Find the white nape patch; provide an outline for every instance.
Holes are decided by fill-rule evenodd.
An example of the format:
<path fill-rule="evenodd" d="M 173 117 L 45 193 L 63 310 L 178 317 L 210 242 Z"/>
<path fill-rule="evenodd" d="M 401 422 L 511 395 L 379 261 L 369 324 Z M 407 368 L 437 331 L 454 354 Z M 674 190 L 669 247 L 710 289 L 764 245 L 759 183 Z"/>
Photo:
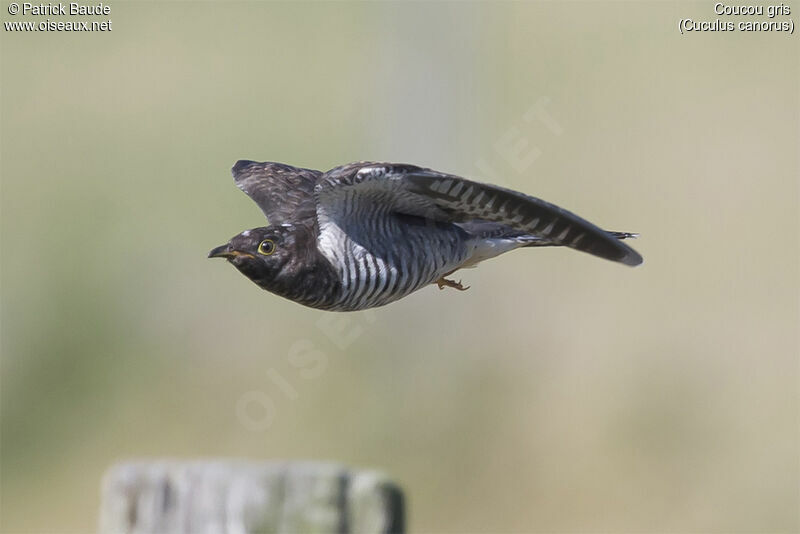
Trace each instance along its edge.
<path fill-rule="evenodd" d="M 357 177 L 362 179 L 370 177 L 378 176 L 386 171 L 383 166 L 367 166 L 360 169 L 356 172 Z"/>
<path fill-rule="evenodd" d="M 250 230 L 244 230 L 246 231 L 242 232 L 242 235 L 246 237 L 250 235 Z"/>

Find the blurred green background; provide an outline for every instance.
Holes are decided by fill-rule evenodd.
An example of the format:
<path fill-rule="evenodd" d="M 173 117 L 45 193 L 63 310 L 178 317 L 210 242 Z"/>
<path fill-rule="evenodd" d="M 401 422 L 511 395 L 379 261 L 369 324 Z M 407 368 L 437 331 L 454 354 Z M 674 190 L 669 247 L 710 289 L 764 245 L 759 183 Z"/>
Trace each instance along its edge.
<path fill-rule="evenodd" d="M 677 19 L 714 20 L 713 2 L 421 3 L 113 2 L 111 33 L 2 33 L 2 526 L 2 532 L 86 532 L 95 529 L 100 477 L 109 464 L 125 458 L 231 456 L 265 459 L 326 459 L 385 470 L 406 488 L 413 532 L 797 532 L 798 521 L 798 282 L 798 158 L 800 97 L 798 36 L 779 33 L 678 33 Z M 263 225 L 261 213 L 232 183 L 228 168 L 240 157 L 323 169 L 360 159 L 410 162 L 513 187 L 562 205 L 612 230 L 639 231 L 644 266 L 631 269 L 567 250 L 519 251 L 461 274 L 469 292 L 426 290 L 375 312 L 332 315 L 299 306 L 261 291 L 223 261 L 205 259 L 207 251 L 245 228 Z M 290 353 L 315 350 L 325 363 L 315 374 L 291 365 Z M 46 17 L 10 17 L 4 3 L 2 20 L 41 20 Z"/>

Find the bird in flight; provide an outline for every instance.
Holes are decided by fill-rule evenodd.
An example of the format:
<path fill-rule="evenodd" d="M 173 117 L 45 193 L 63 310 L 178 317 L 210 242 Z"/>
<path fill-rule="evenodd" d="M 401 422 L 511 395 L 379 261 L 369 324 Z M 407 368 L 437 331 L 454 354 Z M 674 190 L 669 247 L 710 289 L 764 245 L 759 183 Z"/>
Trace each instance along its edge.
<path fill-rule="evenodd" d="M 642 264 L 642 256 L 620 240 L 637 236 L 633 233 L 606 231 L 560 207 L 522 193 L 407 164 L 355 162 L 323 172 L 276 163 L 239 160 L 231 170 L 237 186 L 256 202 L 268 219 L 269 226 L 246 230 L 209 252 L 209 257 L 223 257 L 261 288 L 304 305 L 329 311 L 355 311 L 386 305 L 430 284 L 464 290 L 460 282 L 448 278 L 455 271 L 521 247 L 564 246 L 630 266 Z"/>

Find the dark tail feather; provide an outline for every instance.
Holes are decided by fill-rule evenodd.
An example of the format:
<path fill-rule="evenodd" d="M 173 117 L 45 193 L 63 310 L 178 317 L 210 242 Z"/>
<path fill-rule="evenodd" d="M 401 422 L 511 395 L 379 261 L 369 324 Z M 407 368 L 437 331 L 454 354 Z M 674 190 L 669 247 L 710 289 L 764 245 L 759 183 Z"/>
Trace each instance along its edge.
<path fill-rule="evenodd" d="M 639 237 L 638 233 L 625 232 L 609 231 L 605 231 L 608 235 L 615 238 L 619 240 L 630 239 L 635 239 Z M 523 246 L 526 247 L 559 246 L 564 246 L 563 244 L 554 242 L 539 238 L 534 238 L 536 239 Z"/>
<path fill-rule="evenodd" d="M 616 239 L 622 240 L 630 238 L 631 239 L 635 239 L 639 237 L 638 233 L 623 232 L 609 231 L 607 233 L 613 237 L 618 238 Z"/>

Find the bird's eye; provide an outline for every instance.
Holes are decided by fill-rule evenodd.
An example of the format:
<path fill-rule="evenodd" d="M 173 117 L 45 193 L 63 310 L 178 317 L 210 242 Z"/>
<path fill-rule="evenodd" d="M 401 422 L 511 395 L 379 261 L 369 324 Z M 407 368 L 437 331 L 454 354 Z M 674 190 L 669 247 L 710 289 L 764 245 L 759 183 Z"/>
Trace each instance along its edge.
<path fill-rule="evenodd" d="M 258 252 L 263 255 L 268 256 L 274 253 L 276 247 L 274 241 L 269 239 L 265 239 L 260 243 L 258 248 Z"/>

